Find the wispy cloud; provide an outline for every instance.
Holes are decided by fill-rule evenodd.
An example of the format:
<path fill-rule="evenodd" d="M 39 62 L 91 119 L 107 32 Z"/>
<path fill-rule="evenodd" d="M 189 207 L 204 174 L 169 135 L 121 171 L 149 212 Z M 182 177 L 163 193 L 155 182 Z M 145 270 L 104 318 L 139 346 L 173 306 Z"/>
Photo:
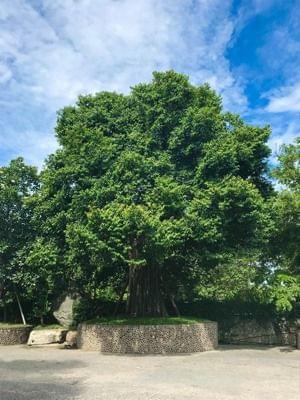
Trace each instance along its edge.
<path fill-rule="evenodd" d="M 268 104 L 265 110 L 272 113 L 296 113 L 300 111 L 300 27 L 299 23 L 300 17 L 300 8 L 298 2 L 291 2 L 291 6 L 285 16 L 281 23 L 270 30 L 265 39 L 265 43 L 257 52 L 260 58 L 264 61 L 263 66 L 263 73 L 267 73 L 269 79 L 274 79 L 274 84 L 272 88 L 262 96 L 268 99 Z M 287 116 L 287 118 L 293 118 L 293 116 Z"/>
<path fill-rule="evenodd" d="M 270 148 L 272 149 L 273 157 L 276 158 L 279 152 L 282 145 L 284 144 L 288 144 L 293 143 L 296 137 L 300 135 L 300 130 L 299 121 L 290 121 L 286 126 L 282 125 L 281 129 L 278 129 L 277 132 L 274 132 L 273 136 L 270 138 L 269 143 Z"/>
<path fill-rule="evenodd" d="M 272 19 L 268 20 L 270 27 L 266 31 L 266 35 L 264 39 L 264 44 L 256 51 L 260 64 L 259 77 L 261 82 L 266 81 L 270 88 L 268 91 L 261 93 L 261 98 L 265 99 L 267 103 L 265 107 L 249 111 L 252 115 L 254 120 L 257 119 L 261 122 L 271 124 L 272 130 L 272 135 L 269 141 L 269 145 L 272 151 L 271 163 L 275 163 L 279 152 L 282 145 L 294 142 L 295 138 L 300 135 L 300 27 L 299 23 L 300 17 L 300 8 L 298 2 L 289 2 L 256 0 L 266 6 L 272 6 L 272 10 L 277 20 L 276 24 Z M 282 7 L 282 13 L 275 14 L 276 7 L 280 4 Z"/>
<path fill-rule="evenodd" d="M 300 112 L 300 81 L 293 86 L 285 87 L 278 90 L 273 94 L 269 98 L 269 102 L 266 108 L 268 112 L 278 113 L 287 112 Z"/>

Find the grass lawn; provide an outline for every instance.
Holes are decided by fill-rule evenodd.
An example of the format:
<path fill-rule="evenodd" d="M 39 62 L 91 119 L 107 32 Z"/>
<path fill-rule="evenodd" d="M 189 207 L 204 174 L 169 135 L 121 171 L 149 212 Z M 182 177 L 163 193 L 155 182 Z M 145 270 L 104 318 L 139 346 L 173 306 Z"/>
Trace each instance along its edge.
<path fill-rule="evenodd" d="M 0 329 L 10 329 L 17 328 L 28 327 L 31 325 L 24 325 L 20 323 L 21 324 L 13 323 L 6 323 L 0 322 Z"/>
<path fill-rule="evenodd" d="M 28 327 L 33 326 L 29 324 L 28 325 L 24 325 L 20 323 L 6 323 L 0 322 L 0 329 L 11 329 L 15 328 Z M 67 329 L 58 324 L 50 324 L 46 325 L 42 325 L 34 326 L 33 330 L 39 330 L 58 329 Z"/>
<path fill-rule="evenodd" d="M 57 324 L 49 324 L 47 325 L 38 325 L 34 327 L 34 330 L 40 330 L 57 329 L 66 329 L 68 328 L 63 328 L 61 325 Z"/>
<path fill-rule="evenodd" d="M 188 324 L 196 324 L 196 323 L 208 321 L 206 320 L 194 317 L 149 317 L 137 318 L 122 316 L 118 316 L 114 317 L 105 317 L 97 318 L 90 320 L 85 323 L 90 324 L 99 324 L 122 325 L 167 325 Z"/>

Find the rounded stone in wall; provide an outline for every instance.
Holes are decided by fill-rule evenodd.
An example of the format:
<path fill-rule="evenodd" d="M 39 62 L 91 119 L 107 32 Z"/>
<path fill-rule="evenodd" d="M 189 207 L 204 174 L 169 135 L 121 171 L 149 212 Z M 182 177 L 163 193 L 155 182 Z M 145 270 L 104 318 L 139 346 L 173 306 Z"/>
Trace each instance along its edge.
<path fill-rule="evenodd" d="M 23 344 L 27 343 L 28 338 L 30 333 L 32 329 L 32 326 L 19 326 L 15 327 L 11 326 L 13 327 L 0 327 L 0 345 L 10 345 Z"/>
<path fill-rule="evenodd" d="M 148 354 L 187 353 L 201 352 L 215 349 L 218 344 L 218 331 L 216 322 L 209 321 L 193 324 L 163 325 L 123 325 L 101 324 L 88 324 L 84 323 L 79 325 L 78 330 L 77 347 L 85 350 L 90 350 L 99 351 L 103 353 L 125 353 Z"/>

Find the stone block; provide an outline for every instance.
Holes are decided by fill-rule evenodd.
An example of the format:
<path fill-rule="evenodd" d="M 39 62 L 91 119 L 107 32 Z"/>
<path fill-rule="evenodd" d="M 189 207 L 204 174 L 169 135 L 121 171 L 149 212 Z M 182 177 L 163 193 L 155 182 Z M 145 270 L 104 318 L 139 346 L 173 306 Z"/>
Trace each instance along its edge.
<path fill-rule="evenodd" d="M 48 329 L 43 330 L 35 330 L 31 331 L 28 341 L 27 345 L 43 345 L 55 343 L 63 343 L 65 340 L 67 332 L 67 330 L 61 329 Z"/>
<path fill-rule="evenodd" d="M 65 345 L 70 348 L 76 348 L 77 346 L 77 338 L 78 334 L 76 330 L 75 332 L 74 330 L 72 331 L 68 331 L 66 336 Z"/>

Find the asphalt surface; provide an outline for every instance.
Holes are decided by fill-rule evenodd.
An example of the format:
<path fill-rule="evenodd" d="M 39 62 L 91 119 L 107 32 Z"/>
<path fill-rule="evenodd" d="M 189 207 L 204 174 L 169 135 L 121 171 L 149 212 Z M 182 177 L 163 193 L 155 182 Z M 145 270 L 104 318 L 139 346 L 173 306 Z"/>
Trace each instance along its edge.
<path fill-rule="evenodd" d="M 68 399 L 85 400 L 199 400 L 300 400 L 300 351 L 292 348 L 222 346 L 216 351 L 188 355 L 154 356 L 102 355 L 96 352 L 85 352 L 78 350 L 69 350 L 53 348 L 31 348 L 24 346 L 0 346 L 0 400 L 64 400 Z"/>

